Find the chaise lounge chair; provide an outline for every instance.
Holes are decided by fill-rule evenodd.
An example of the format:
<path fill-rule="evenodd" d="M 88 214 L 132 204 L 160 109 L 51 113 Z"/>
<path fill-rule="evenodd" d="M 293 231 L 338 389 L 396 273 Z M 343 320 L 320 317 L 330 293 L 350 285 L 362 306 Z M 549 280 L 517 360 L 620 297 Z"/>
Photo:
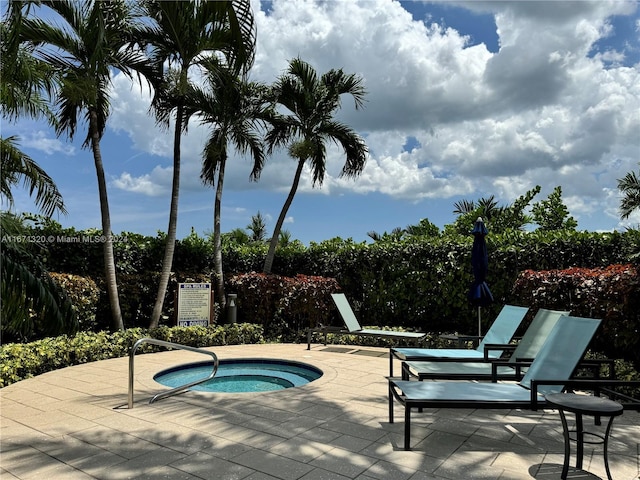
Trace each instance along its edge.
<path fill-rule="evenodd" d="M 546 405 L 545 394 L 561 392 L 568 381 L 586 350 L 600 323 L 597 319 L 562 316 L 558 320 L 548 338 L 529 367 L 523 379 L 518 383 L 480 383 L 461 381 L 411 381 L 389 377 L 389 422 L 394 423 L 394 398 L 405 408 L 404 450 L 410 450 L 411 410 L 427 408 L 515 409 L 519 408 L 535 410 Z"/>
<path fill-rule="evenodd" d="M 434 379 L 469 380 L 520 380 L 522 376 L 522 362 L 531 361 L 535 358 L 549 336 L 558 320 L 564 315 L 568 315 L 570 311 L 560 311 L 545 309 L 539 309 L 527 330 L 517 344 L 509 345 L 513 352 L 509 358 L 502 361 L 495 361 L 496 365 L 483 359 L 471 362 L 412 361 L 402 362 L 402 378 L 407 380 L 411 377 L 415 377 L 419 380 Z M 492 345 L 485 345 L 489 349 Z"/>
<path fill-rule="evenodd" d="M 529 309 L 525 307 L 505 305 L 500 312 L 476 349 L 458 349 L 448 348 L 444 349 L 434 348 L 390 348 L 390 376 L 393 376 L 393 364 L 394 358 L 404 361 L 423 360 L 450 361 L 473 361 L 481 359 L 499 358 L 505 350 L 504 346 L 510 342 Z M 492 350 L 486 349 L 485 345 L 500 345 L 498 349 Z"/>
<path fill-rule="evenodd" d="M 341 293 L 337 294 L 330 294 L 347 328 L 346 329 L 337 327 L 321 326 L 307 329 L 308 351 L 310 348 L 312 332 L 319 332 L 324 334 L 324 343 L 327 344 L 327 334 L 331 333 L 339 335 L 356 335 L 409 340 L 416 345 L 426 340 L 427 334 L 419 332 L 402 332 L 389 330 L 367 329 L 363 329 L 360 325 L 345 295 Z"/>

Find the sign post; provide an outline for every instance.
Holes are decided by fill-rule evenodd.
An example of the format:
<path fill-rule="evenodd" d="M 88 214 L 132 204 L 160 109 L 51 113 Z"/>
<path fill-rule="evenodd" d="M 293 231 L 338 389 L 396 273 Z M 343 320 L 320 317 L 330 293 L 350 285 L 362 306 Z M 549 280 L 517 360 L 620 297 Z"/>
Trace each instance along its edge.
<path fill-rule="evenodd" d="M 177 325 L 182 327 L 189 326 L 208 326 L 211 318 L 211 303 L 212 291 L 210 283 L 178 283 L 177 321 Z"/>

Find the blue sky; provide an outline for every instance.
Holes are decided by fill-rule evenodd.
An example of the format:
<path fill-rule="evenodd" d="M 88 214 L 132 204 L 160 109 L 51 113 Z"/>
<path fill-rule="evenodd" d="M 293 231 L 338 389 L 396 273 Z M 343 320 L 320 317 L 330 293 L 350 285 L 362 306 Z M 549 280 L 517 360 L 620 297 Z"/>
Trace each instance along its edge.
<path fill-rule="evenodd" d="M 375 0 L 347 1 L 276 0 L 267 4 L 254 1 L 259 45 L 251 79 L 271 83 L 297 55 L 322 72 L 335 68 L 362 75 L 368 92 L 365 110 L 356 111 L 347 97 L 338 116 L 365 137 L 370 153 L 363 175 L 353 180 L 338 177 L 344 159 L 337 148 L 329 148 L 325 184 L 314 189 L 306 172 L 283 227 L 306 244 L 338 237 L 368 242 L 367 231 L 383 232 L 417 223 L 425 217 L 440 227 L 454 220 L 453 204 L 461 199 L 474 200 L 492 195 L 505 205 L 536 185 L 542 185 L 541 200 L 560 184 L 564 200 L 582 230 L 613 230 L 640 223 L 640 215 L 624 223 L 618 218 L 619 194 L 616 180 L 637 167 L 640 158 L 640 16 L 637 2 L 578 1 L 574 2 L 432 2 Z M 112 112 L 102 143 L 113 229 L 151 235 L 167 229 L 172 158 L 171 132 L 160 130 L 147 113 L 150 93 L 117 74 L 113 79 Z M 2 125 L 3 135 L 19 135 L 23 149 L 53 177 L 63 194 L 69 214 L 56 220 L 79 229 L 101 226 L 96 178 L 91 151 L 80 148 L 86 129 L 79 132 L 74 143 L 58 137 L 43 122 L 23 121 Z M 222 231 L 246 227 L 259 210 L 271 231 L 290 187 L 296 164 L 282 151 L 269 158 L 259 182 L 249 182 L 250 161 L 234 155 L 227 170 L 223 200 Z M 193 121 L 184 140 L 178 237 L 182 238 L 193 229 L 200 234 L 213 230 L 213 189 L 202 187 L 199 178 L 201 152 L 208 130 Z M 15 192 L 16 211 L 34 211 L 26 192 Z"/>

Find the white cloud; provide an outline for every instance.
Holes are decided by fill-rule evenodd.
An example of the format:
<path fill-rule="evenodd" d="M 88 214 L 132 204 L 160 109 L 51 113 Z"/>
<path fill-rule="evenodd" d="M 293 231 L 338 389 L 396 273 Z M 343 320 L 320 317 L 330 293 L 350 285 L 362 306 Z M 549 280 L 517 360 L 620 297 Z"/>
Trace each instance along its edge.
<path fill-rule="evenodd" d="M 20 137 L 19 143 L 22 148 L 30 148 L 41 151 L 48 155 L 59 153 L 69 156 L 75 154 L 75 148 L 71 145 L 67 144 L 56 138 L 50 137 L 50 133 L 42 130 L 36 130 L 38 131 L 33 131 L 26 135 Z"/>
<path fill-rule="evenodd" d="M 428 198 L 477 197 L 494 194 L 506 203 L 540 183 L 545 189 L 541 196 L 548 195 L 557 184 L 563 186 L 563 196 L 576 216 L 588 216 L 612 201 L 606 192 L 615 189 L 615 180 L 634 167 L 640 148 L 640 68 L 603 63 L 622 59 L 612 50 L 589 58 L 594 42 L 611 34 L 610 15 L 631 13 L 632 2 L 463 2 L 466 7 L 494 13 L 501 49 L 496 53 L 489 52 L 484 44 L 469 46 L 467 37 L 456 30 L 414 20 L 400 3 L 381 0 L 318 2 L 307 0 L 273 0 L 267 13 L 259 11 L 259 3 L 254 1 L 258 31 L 258 50 L 251 78 L 270 83 L 285 69 L 289 60 L 299 55 L 322 73 L 334 67 L 362 75 L 368 91 L 366 109 L 356 111 L 350 98 L 344 98 L 339 117 L 365 136 L 371 154 L 363 173 L 355 180 L 338 177 L 345 158 L 338 148 L 330 147 L 324 186 L 313 191 L 332 196 L 350 191 L 364 194 L 375 192 L 412 201 Z M 159 129 L 147 113 L 150 97 L 148 90 L 141 92 L 124 77 L 116 75 L 111 128 L 129 133 L 137 149 L 160 157 L 147 173 L 122 173 L 113 183 L 119 188 L 151 195 L 171 188 L 172 132 Z M 249 183 L 250 161 L 232 154 L 225 177 L 225 189 L 242 190 L 264 189 L 288 193 L 296 163 L 282 151 L 268 159 L 259 183 Z M 193 122 L 182 142 L 182 186 L 186 189 L 202 189 L 199 179 L 201 149 L 208 131 Z M 309 170 L 304 171 L 298 192 L 312 192 Z M 402 152 L 408 137 L 414 137 L 420 145 L 411 152 Z"/>
<path fill-rule="evenodd" d="M 122 190 L 139 193 L 149 196 L 165 196 L 171 191 L 162 185 L 166 185 L 168 177 L 170 185 L 171 174 L 171 169 L 164 169 L 160 167 L 156 167 L 151 174 L 147 174 L 135 177 L 127 172 L 123 172 L 119 177 L 112 180 L 113 186 Z"/>

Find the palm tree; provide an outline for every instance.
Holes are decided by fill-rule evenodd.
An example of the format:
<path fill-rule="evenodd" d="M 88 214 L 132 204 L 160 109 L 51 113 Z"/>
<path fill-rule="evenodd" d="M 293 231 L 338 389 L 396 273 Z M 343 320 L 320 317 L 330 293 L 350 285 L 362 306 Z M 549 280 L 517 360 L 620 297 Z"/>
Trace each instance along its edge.
<path fill-rule="evenodd" d="M 41 248 L 42 246 L 23 242 L 3 241 L 0 257 L 0 311 L 3 320 L 0 326 L 1 330 L 22 340 L 33 339 L 33 335 L 58 335 L 62 333 L 72 333 L 77 327 L 77 319 L 72 303 L 62 288 L 53 281 L 39 256 L 33 254 L 33 248 Z M 24 226 L 23 217 L 4 212 L 0 216 L 0 229 L 5 239 L 24 237 L 29 234 L 29 230 Z"/>
<path fill-rule="evenodd" d="M 396 242 L 401 241 L 407 232 L 408 231 L 400 227 L 396 227 L 389 233 L 385 231 L 381 234 L 375 231 L 370 231 L 366 233 L 374 242 L 384 242 L 382 241 Z"/>
<path fill-rule="evenodd" d="M 34 118 L 45 117 L 53 127 L 56 123 L 55 116 L 51 110 L 48 100 L 55 88 L 57 79 L 54 70 L 46 63 L 33 56 L 35 45 L 20 41 L 22 23 L 24 18 L 23 8 L 28 14 L 31 4 L 16 0 L 10 2 L 5 16 L 0 24 L 0 56 L 3 60 L 0 64 L 0 75 L 2 79 L 0 86 L 0 106 L 3 117 L 11 121 L 23 116 Z"/>
<path fill-rule="evenodd" d="M 250 243 L 251 239 L 245 230 L 241 228 L 236 228 L 231 231 L 227 233 L 221 235 L 221 242 L 226 245 L 229 244 L 245 245 Z"/>
<path fill-rule="evenodd" d="M 54 89 L 56 77 L 50 66 L 33 56 L 34 45 L 21 43 L 19 38 L 23 18 L 22 3 L 17 1 L 10 4 L 5 17 L 0 25 L 0 55 L 3 60 L 0 64 L 0 76 L 2 80 L 0 88 L 0 109 L 3 118 L 12 121 L 24 116 L 35 118 L 46 117 L 52 126 L 56 123 L 55 117 L 49 106 L 48 98 Z M 66 213 L 61 195 L 54 182 L 36 162 L 19 148 L 19 138 L 15 136 L 0 137 L 1 166 L 0 193 L 9 205 L 13 204 L 12 188 L 22 182 L 32 195 L 35 193 L 35 203 L 44 215 L 51 216 L 56 210 L 62 213 Z"/>
<path fill-rule="evenodd" d="M 212 126 L 211 133 L 204 148 L 201 177 L 204 183 L 216 187 L 214 207 L 214 261 L 216 289 L 219 304 L 224 308 L 226 304 L 223 273 L 221 235 L 221 204 L 226 164 L 228 159 L 229 143 L 238 151 L 245 156 L 248 152 L 253 160 L 253 167 L 249 178 L 257 179 L 264 163 L 264 154 L 261 139 L 258 133 L 260 126 L 264 127 L 270 115 L 270 106 L 266 97 L 266 87 L 257 83 L 247 82 L 232 72 L 220 69 L 212 63 L 207 63 L 206 88 L 194 88 L 189 95 L 185 110 L 188 116 L 197 113 L 203 124 Z"/>
<path fill-rule="evenodd" d="M 621 200 L 620 209 L 621 218 L 624 219 L 628 218 L 636 209 L 640 209 L 640 177 L 634 172 L 629 172 L 622 178 L 618 180 L 618 188 L 624 196 Z"/>
<path fill-rule="evenodd" d="M 20 150 L 15 135 L 5 138 L 0 138 L 0 163 L 2 174 L 0 178 L 0 193 L 9 205 L 13 204 L 12 188 L 22 182 L 31 195 L 35 195 L 35 203 L 43 215 L 50 217 L 57 211 L 61 213 L 66 214 L 62 196 L 52 178 L 29 156 Z"/>
<path fill-rule="evenodd" d="M 149 328 L 157 328 L 163 306 L 172 265 L 176 237 L 180 178 L 181 152 L 181 136 L 187 127 L 189 118 L 185 111 L 186 98 L 192 87 L 190 80 L 190 70 L 199 68 L 204 61 L 213 58 L 236 73 L 245 71 L 253 64 L 255 44 L 255 26 L 249 0 L 217 1 L 169 1 L 149 0 L 142 2 L 145 10 L 154 23 L 150 28 L 145 40 L 151 48 L 151 57 L 156 65 L 168 65 L 163 82 L 156 89 L 152 105 L 159 123 L 168 127 L 171 117 L 175 119 L 174 134 L 172 190 L 168 228 L 159 286 Z"/>
<path fill-rule="evenodd" d="M 113 329 L 124 329 L 119 302 L 107 190 L 100 144 L 105 128 L 110 109 L 108 92 L 112 69 L 118 70 L 131 77 L 135 70 L 151 77 L 152 72 L 140 51 L 129 47 L 136 34 L 136 18 L 126 0 L 105 2 L 89 0 L 80 3 L 73 0 L 44 0 L 39 3 L 58 15 L 54 22 L 30 14 L 22 20 L 21 39 L 35 45 L 34 54 L 37 58 L 48 63 L 59 75 L 60 85 L 55 94 L 59 122 L 56 128 L 58 135 L 65 133 L 72 139 L 78 126 L 80 114 L 89 127 L 83 146 L 92 150 L 97 177 L 100 202 L 102 229 L 104 237 L 103 252 L 107 290 L 112 314 Z"/>
<path fill-rule="evenodd" d="M 469 201 L 464 199 L 459 202 L 454 203 L 454 207 L 453 214 L 462 215 L 472 213 L 477 214 L 487 221 L 489 221 L 497 214 L 501 211 L 493 194 L 489 197 L 483 197 L 478 200 L 477 203 L 473 201 Z"/>
<path fill-rule="evenodd" d="M 274 86 L 278 103 L 287 109 L 290 113 L 286 115 L 281 115 L 273 120 L 273 127 L 268 133 L 266 138 L 271 154 L 274 148 L 288 144 L 290 156 L 297 160 L 297 166 L 290 191 L 276 223 L 263 268 L 264 273 L 270 273 L 279 239 L 279 234 L 290 206 L 296 193 L 304 165 L 310 160 L 314 184 L 322 184 L 326 168 L 326 142 L 330 140 L 341 146 L 346 155 L 346 161 L 340 174 L 352 177 L 359 175 L 364 168 L 368 150 L 362 138 L 347 125 L 334 119 L 333 114 L 341 107 L 341 94 L 350 94 L 354 99 L 356 109 L 362 107 L 366 92 L 363 86 L 361 77 L 333 69 L 319 77 L 313 67 L 298 58 L 291 60 L 287 72 L 278 79 Z"/>
<path fill-rule="evenodd" d="M 267 235 L 266 224 L 265 220 L 261 213 L 258 210 L 257 214 L 251 217 L 251 223 L 246 227 L 251 233 L 250 241 L 263 243 Z"/>
<path fill-rule="evenodd" d="M 42 333 L 56 334 L 73 331 L 78 324 L 70 301 L 64 292 L 49 277 L 43 264 L 30 252 L 32 245 L 20 242 L 5 241 L 0 252 L 0 311 L 3 321 L 1 327 L 2 331 L 24 339 L 30 338 L 37 328 Z M 49 107 L 48 97 L 54 88 L 56 77 L 47 64 L 33 57 L 34 46 L 20 42 L 19 36 L 23 17 L 22 2 L 11 2 L 0 26 L 1 51 L 0 74 L 2 81 L 0 92 L 0 110 L 4 119 L 13 121 L 23 116 L 35 118 L 44 117 L 55 126 L 55 118 Z M 13 203 L 13 188 L 22 183 L 35 198 L 35 204 L 43 215 L 50 217 L 56 212 L 66 214 L 62 196 L 52 178 L 30 157 L 20 149 L 17 136 L 0 137 L 0 198 L 11 207 Z M 6 239 L 18 238 L 28 234 L 24 226 L 22 217 L 6 212 L 0 212 L 0 230 Z"/>

